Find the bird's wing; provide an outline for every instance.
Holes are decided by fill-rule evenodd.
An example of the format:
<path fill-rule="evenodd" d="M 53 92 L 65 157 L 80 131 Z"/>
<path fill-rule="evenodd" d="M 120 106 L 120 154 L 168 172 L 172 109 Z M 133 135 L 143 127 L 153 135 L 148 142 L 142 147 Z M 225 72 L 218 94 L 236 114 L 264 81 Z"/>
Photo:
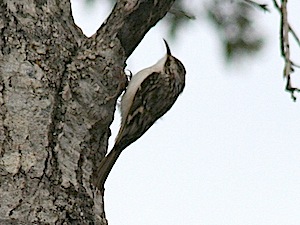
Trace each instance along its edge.
<path fill-rule="evenodd" d="M 122 150 L 141 136 L 154 124 L 154 122 L 168 111 L 174 103 L 177 97 L 174 98 L 171 92 L 169 78 L 159 73 L 155 72 L 150 75 L 142 82 L 135 95 L 131 106 L 128 113 L 122 126 L 116 140 L 116 145 Z"/>

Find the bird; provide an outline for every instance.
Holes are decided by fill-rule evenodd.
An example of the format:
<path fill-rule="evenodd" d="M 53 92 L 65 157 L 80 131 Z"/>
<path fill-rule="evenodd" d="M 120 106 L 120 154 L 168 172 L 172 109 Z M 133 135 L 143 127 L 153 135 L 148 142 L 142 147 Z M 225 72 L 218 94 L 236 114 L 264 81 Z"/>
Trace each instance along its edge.
<path fill-rule="evenodd" d="M 163 39 L 166 47 L 166 52 L 165 56 L 152 66 L 140 71 L 131 78 L 124 94 L 121 99 L 121 123 L 119 131 L 115 140 L 115 144 L 109 154 L 102 159 L 95 173 L 94 184 L 99 190 L 104 190 L 104 184 L 110 172 L 123 150 L 138 139 L 160 118 L 173 106 L 178 97 L 182 92 L 185 86 L 185 80 L 186 70 L 182 62 L 172 55 L 167 41 Z"/>

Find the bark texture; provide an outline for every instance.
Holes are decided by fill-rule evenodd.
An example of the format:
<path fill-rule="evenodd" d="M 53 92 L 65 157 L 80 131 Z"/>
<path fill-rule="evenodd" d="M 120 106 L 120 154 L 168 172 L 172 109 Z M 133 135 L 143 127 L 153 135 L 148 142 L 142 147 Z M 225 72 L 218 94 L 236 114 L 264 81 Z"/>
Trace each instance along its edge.
<path fill-rule="evenodd" d="M 174 0 L 119 0 L 108 18 L 92 37 L 87 38 L 74 23 L 69 0 L 0 0 L 0 153 L 0 224 L 107 224 L 104 211 L 103 196 L 92 184 L 93 172 L 106 153 L 110 131 L 109 127 L 112 121 L 117 98 L 126 87 L 127 82 L 124 70 L 126 60 L 150 28 L 166 14 Z"/>

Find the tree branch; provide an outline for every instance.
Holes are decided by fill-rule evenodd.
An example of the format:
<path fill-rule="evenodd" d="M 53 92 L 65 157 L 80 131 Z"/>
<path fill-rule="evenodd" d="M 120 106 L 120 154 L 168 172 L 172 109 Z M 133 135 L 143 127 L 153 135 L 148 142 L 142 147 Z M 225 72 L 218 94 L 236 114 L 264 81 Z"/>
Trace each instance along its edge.
<path fill-rule="evenodd" d="M 98 30 L 96 34 L 92 37 L 98 41 L 103 40 L 103 36 L 109 37 L 110 42 L 111 41 L 116 38 L 119 40 L 123 48 L 126 60 L 128 58 L 145 35 L 161 18 L 163 18 L 171 7 L 175 0 L 167 0 L 163 1 L 153 0 L 118 0 L 112 12 L 108 18 Z"/>
<path fill-rule="evenodd" d="M 300 89 L 293 87 L 291 83 L 291 73 L 295 71 L 294 70 L 293 66 L 295 67 L 299 67 L 298 65 L 291 60 L 290 53 L 290 49 L 289 34 L 291 33 L 298 45 L 300 46 L 300 41 L 294 30 L 293 30 L 288 21 L 287 10 L 287 0 L 282 0 L 282 2 L 281 6 L 279 6 L 276 0 L 272 0 L 275 7 L 279 12 L 281 16 L 280 36 L 280 40 L 281 54 L 285 61 L 284 69 L 283 73 L 287 80 L 286 86 L 286 90 L 291 93 L 291 97 L 295 102 L 296 98 L 294 94 L 295 91 L 300 91 Z"/>

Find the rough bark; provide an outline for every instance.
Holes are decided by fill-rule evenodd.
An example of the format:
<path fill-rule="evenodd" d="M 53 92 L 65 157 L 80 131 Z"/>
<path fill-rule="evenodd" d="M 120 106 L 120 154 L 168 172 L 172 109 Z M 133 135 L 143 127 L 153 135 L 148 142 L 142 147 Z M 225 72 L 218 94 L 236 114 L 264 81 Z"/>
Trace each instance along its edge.
<path fill-rule="evenodd" d="M 87 38 L 73 22 L 69 0 L 0 0 L 0 28 L 1 32 L 0 45 L 0 211 L 0 224 L 107 224 L 104 212 L 103 195 L 92 184 L 92 174 L 106 152 L 110 131 L 109 127 L 112 121 L 117 99 L 126 86 L 126 77 L 123 71 L 126 60 L 150 28 L 166 14 L 174 0 L 119 0 L 108 18 L 92 38 Z"/>

